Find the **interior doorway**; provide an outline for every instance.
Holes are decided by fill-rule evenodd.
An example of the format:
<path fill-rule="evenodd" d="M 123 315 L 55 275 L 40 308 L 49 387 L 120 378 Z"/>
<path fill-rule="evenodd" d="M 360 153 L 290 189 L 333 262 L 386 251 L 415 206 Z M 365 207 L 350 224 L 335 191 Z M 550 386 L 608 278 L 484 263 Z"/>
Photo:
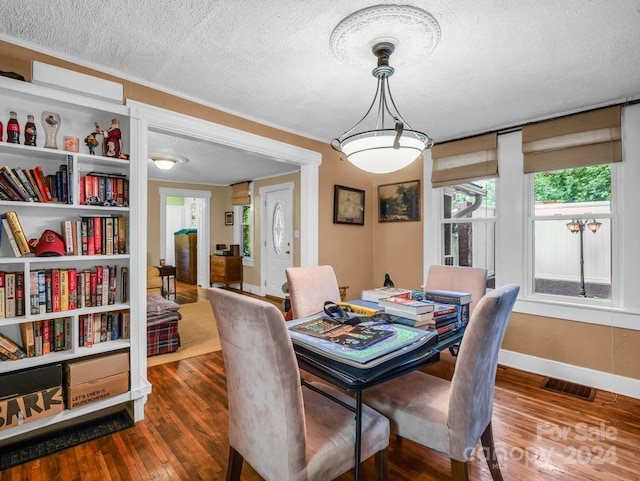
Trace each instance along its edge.
<path fill-rule="evenodd" d="M 160 228 L 160 252 L 164 254 L 165 262 L 170 265 L 176 265 L 174 239 L 174 233 L 181 230 L 194 229 L 197 233 L 196 251 L 197 261 L 197 284 L 202 287 L 209 287 L 210 216 L 210 210 L 211 192 L 206 191 L 182 189 L 160 188 L 161 211 Z"/>

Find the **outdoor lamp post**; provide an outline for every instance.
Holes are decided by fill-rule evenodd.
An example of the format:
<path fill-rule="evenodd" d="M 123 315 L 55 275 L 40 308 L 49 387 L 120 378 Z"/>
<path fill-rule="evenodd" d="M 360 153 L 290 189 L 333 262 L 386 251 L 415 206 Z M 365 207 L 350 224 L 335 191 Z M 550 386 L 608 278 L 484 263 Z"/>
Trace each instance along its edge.
<path fill-rule="evenodd" d="M 584 245 L 583 234 L 585 226 L 595 234 L 601 226 L 601 223 L 593 219 L 589 223 L 581 219 L 573 219 L 572 221 L 566 224 L 567 228 L 573 233 L 579 232 L 580 236 L 580 286 L 579 297 L 586 297 L 584 274 Z"/>

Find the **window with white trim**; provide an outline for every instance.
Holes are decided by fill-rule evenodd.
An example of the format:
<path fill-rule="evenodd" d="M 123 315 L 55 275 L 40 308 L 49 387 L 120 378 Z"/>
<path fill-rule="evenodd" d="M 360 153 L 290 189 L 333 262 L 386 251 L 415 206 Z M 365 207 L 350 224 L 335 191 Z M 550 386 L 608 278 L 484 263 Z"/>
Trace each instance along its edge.
<path fill-rule="evenodd" d="M 253 208 L 251 203 L 250 205 L 244 205 L 234 206 L 234 215 L 237 220 L 234 235 L 235 243 L 240 244 L 241 256 L 242 254 L 244 264 L 249 265 L 253 262 L 254 244 L 253 238 L 254 222 Z"/>

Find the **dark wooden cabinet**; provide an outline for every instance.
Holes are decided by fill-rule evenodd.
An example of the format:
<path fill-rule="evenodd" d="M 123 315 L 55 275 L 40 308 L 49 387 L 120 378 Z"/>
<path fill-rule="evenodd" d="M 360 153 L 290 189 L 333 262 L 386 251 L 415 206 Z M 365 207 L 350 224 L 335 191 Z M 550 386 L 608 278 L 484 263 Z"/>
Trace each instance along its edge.
<path fill-rule="evenodd" d="M 210 283 L 223 283 L 227 288 L 231 284 L 240 283 L 240 290 L 242 290 L 243 278 L 243 272 L 242 257 L 232 256 L 210 256 Z"/>
<path fill-rule="evenodd" d="M 175 251 L 175 258 L 177 274 L 177 279 L 182 282 L 193 284 L 197 284 L 197 233 L 189 233 L 187 234 L 178 234 L 174 235 Z"/>

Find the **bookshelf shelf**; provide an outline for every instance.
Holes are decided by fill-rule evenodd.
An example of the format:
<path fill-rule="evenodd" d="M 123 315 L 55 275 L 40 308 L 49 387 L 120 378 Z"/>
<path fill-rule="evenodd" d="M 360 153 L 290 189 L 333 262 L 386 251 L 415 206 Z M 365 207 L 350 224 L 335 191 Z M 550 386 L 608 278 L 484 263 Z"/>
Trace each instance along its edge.
<path fill-rule="evenodd" d="M 100 179 L 100 194 L 113 192 L 113 197 L 97 195 L 100 203 L 111 200 L 114 204 L 129 187 L 144 182 L 135 154 L 133 160 L 90 155 L 82 139 L 95 130 L 94 122 L 107 129 L 114 117 L 119 120 L 125 152 L 140 152 L 133 141 L 139 138 L 132 134 L 133 121 L 127 107 L 47 87 L 0 77 L 0 121 L 4 122 L 10 110 L 17 112 L 22 131 L 28 114 L 35 116 L 38 134 L 36 147 L 0 142 L 0 169 L 6 167 L 17 176 L 28 195 L 13 195 L 5 190 L 0 199 L 0 214 L 15 212 L 26 239 L 39 239 L 47 229 L 59 233 L 75 253 L 83 252 L 80 231 L 86 232 L 85 223 L 95 223 L 95 252 L 122 252 L 108 255 L 71 255 L 36 257 L 33 253 L 17 258 L 5 232 L 0 239 L 0 276 L 15 275 L 24 303 L 24 316 L 1 305 L 0 334 L 24 348 L 23 331 L 34 330 L 46 320 L 51 337 L 51 352 L 15 360 L 0 360 L 0 385 L 3 376 L 14 372 L 122 351 L 129 352 L 129 392 L 96 402 L 78 409 L 66 409 L 59 413 L 0 431 L 0 440 L 8 440 L 34 431 L 55 429 L 58 424 L 69 425 L 77 418 L 122 404 L 136 421 L 143 419 L 146 396 L 152 389 L 146 379 L 146 338 L 142 335 L 146 327 L 146 319 L 140 320 L 141 306 L 140 257 L 139 239 L 143 234 L 139 227 L 141 199 L 122 199 L 117 206 L 83 205 L 80 194 L 94 196 L 84 181 L 85 176 L 98 173 L 107 178 L 106 184 Z M 106 276 L 103 289 L 98 291 L 98 305 L 83 308 L 81 289 L 56 299 L 57 289 L 45 294 L 48 301 L 59 302 L 65 310 L 54 311 L 48 304 L 38 303 L 41 292 L 30 276 L 35 271 L 49 273 L 61 271 L 61 292 L 65 292 L 62 276 L 77 276 L 77 284 L 88 275 L 115 272 L 115 300 L 113 304 L 113 285 Z M 43 148 L 45 137 L 40 118 L 44 111 L 59 113 L 61 121 L 57 137 L 58 147 L 62 148 L 63 135 L 79 138 L 80 152 Z M 104 341 L 104 322 L 94 325 L 102 328 L 103 339 L 89 347 L 80 346 L 87 319 L 108 319 L 108 326 L 128 325 L 128 338 Z M 46 201 L 45 190 L 55 185 L 58 190 L 52 196 L 65 202 Z M 66 301 L 78 300 L 78 309 L 66 309 Z M 114 243 L 101 242 L 98 231 Z M 100 302 L 101 295 L 109 298 L 108 302 Z M 100 335 L 100 329 L 95 328 L 93 333 Z M 29 197 L 40 201 L 24 201 Z M 117 243 L 124 237 L 124 245 Z M 65 190 L 60 190 L 63 179 Z M 74 235 L 69 234 L 71 224 Z M 126 235 L 117 238 L 118 232 Z"/>

